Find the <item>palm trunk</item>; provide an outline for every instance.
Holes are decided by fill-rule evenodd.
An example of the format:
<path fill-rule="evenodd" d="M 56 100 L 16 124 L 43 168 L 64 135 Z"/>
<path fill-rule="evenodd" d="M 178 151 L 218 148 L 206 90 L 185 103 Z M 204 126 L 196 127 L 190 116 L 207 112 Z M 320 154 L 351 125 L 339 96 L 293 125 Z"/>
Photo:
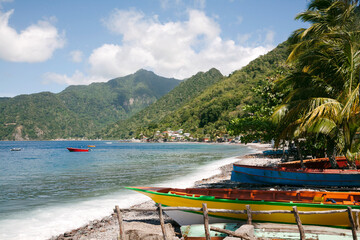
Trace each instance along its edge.
<path fill-rule="evenodd" d="M 326 153 L 329 159 L 330 165 L 331 163 L 331 168 L 335 169 L 339 167 L 338 166 L 336 159 L 336 154 L 335 143 L 333 139 L 329 139 L 329 137 L 327 143 Z"/>
<path fill-rule="evenodd" d="M 351 160 L 349 161 L 348 159 L 348 162 L 351 170 L 352 169 L 357 169 L 356 162 L 355 160 Z"/>
<path fill-rule="evenodd" d="M 281 159 L 282 162 L 288 162 L 289 154 L 286 154 L 285 151 L 285 143 L 283 143 L 283 150 L 282 148 L 283 151 Z"/>
<path fill-rule="evenodd" d="M 301 167 L 302 169 L 306 168 L 303 161 L 303 157 L 301 152 L 300 143 L 299 144 L 298 140 L 295 140 L 294 142 L 296 147 L 297 147 L 298 154 L 300 161 Z"/>

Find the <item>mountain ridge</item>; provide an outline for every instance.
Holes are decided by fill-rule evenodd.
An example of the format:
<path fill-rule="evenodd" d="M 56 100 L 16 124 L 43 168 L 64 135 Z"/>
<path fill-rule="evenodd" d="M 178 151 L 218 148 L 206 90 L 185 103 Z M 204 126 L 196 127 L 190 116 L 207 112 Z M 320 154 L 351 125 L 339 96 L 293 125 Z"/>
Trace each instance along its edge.
<path fill-rule="evenodd" d="M 163 95 L 182 82 L 174 78 L 167 78 L 159 76 L 150 71 L 142 69 L 133 74 L 118 78 L 112 79 L 104 83 L 93 83 L 89 85 L 73 85 L 66 88 L 60 93 L 45 92 L 30 94 L 23 94 L 10 98 L 3 98 L 0 102 L 0 140 L 39 140 L 65 138 L 80 138 L 87 137 L 108 124 L 117 120 L 129 117 L 155 101 Z"/>
<path fill-rule="evenodd" d="M 141 127 L 145 126 L 149 124 L 154 124 L 161 119 L 186 103 L 210 86 L 223 78 L 223 76 L 218 69 L 213 68 L 206 72 L 199 72 L 191 77 L 184 80 L 177 86 L 157 101 L 147 107 L 128 119 L 119 121 L 105 128 L 102 132 L 97 134 L 97 137 L 118 138 L 125 138 L 134 137 L 136 130 Z"/>

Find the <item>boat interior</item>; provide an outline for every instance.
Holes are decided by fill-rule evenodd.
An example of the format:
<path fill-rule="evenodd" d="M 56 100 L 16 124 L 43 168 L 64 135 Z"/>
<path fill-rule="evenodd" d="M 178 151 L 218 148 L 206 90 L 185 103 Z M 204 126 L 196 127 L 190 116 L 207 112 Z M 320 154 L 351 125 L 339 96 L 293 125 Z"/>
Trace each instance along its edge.
<path fill-rule="evenodd" d="M 299 203 L 310 203 L 329 204 L 352 205 L 360 205 L 360 192 L 330 192 L 308 191 L 295 191 L 249 190 L 223 189 L 192 188 L 182 189 L 164 188 L 162 189 L 156 189 L 157 192 L 172 194 L 177 195 L 194 197 L 198 198 L 240 200 L 263 201 L 288 202 Z"/>

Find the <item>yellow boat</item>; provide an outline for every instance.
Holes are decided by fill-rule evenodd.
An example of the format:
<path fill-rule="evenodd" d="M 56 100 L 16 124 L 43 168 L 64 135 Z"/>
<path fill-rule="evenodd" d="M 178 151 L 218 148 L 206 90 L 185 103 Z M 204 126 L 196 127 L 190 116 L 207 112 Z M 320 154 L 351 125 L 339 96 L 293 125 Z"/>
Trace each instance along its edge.
<path fill-rule="evenodd" d="M 88 145 L 88 147 L 97 147 L 94 145 Z"/>
<path fill-rule="evenodd" d="M 157 203 L 161 203 L 163 206 L 176 207 L 202 207 L 202 203 L 206 203 L 209 209 L 217 209 L 242 210 L 246 209 L 246 205 L 250 205 L 252 211 L 283 210 L 293 210 L 293 206 L 297 207 L 298 211 L 321 211 L 345 209 L 349 206 L 353 209 L 360 209 L 360 192 L 330 192 L 308 191 L 282 191 L 260 190 L 217 189 L 195 188 L 181 189 L 153 187 L 128 187 L 128 189 L 134 190 L 147 196 Z M 342 212 L 344 213 L 300 215 L 302 224 L 347 228 L 351 227 L 347 212 Z M 202 223 L 203 217 L 201 212 L 179 211 L 166 211 L 167 214 L 181 225 L 188 225 Z M 279 213 L 274 214 L 254 214 L 252 217 L 253 221 L 296 224 L 295 219 L 293 214 Z M 223 213 L 209 213 L 210 219 L 210 223 L 225 222 L 234 222 L 247 219 L 247 214 Z"/>

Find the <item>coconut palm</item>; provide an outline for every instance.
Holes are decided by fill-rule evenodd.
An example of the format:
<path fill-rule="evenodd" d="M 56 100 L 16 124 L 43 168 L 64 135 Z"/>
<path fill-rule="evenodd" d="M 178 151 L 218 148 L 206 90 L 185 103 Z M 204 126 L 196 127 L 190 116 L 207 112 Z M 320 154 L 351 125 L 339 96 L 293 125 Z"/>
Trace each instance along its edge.
<path fill-rule="evenodd" d="M 288 60 L 296 64 L 297 70 L 283 80 L 282 84 L 292 87 L 292 91 L 273 115 L 273 119 L 278 121 L 282 129 L 279 139 L 302 136 L 322 133 L 328 136 L 328 145 L 330 158 L 333 166 L 335 166 L 335 144 L 340 152 L 346 155 L 348 159 L 354 159 L 358 150 L 358 141 L 356 136 L 359 126 L 359 90 L 360 54 L 359 13 L 359 5 L 357 0 L 315 0 L 310 3 L 308 10 L 298 15 L 297 18 L 313 24 L 308 28 L 296 30 L 290 40 L 294 43 Z"/>

